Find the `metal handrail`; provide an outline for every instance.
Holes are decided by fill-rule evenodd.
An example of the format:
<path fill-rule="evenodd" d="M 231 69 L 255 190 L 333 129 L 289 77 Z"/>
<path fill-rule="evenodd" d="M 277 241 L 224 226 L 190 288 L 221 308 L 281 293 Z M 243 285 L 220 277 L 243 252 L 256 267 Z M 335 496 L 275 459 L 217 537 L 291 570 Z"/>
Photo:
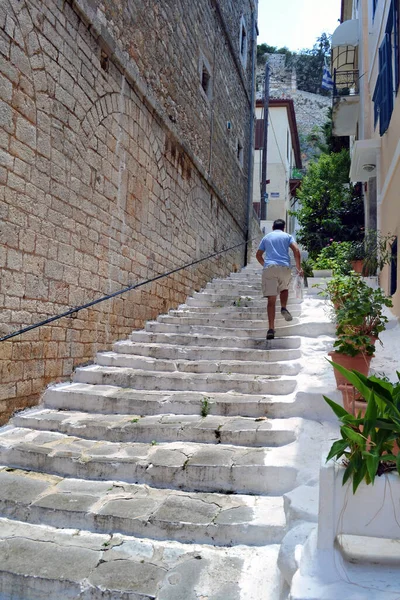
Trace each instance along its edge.
<path fill-rule="evenodd" d="M 80 311 L 120 295 L 171 275 L 202 262 L 223 254 L 249 243 L 257 238 L 252 238 L 252 239 L 245 241 L 197 260 L 151 278 L 144 281 L 127 287 L 87 303 L 70 309 L 64 312 L 11 333 L 5 336 L 0 338 L 0 342 L 5 341 L 9 339 L 60 319 L 71 315 Z"/>
<path fill-rule="evenodd" d="M 334 97 L 349 96 L 354 96 L 359 95 L 359 78 L 360 80 L 359 70 L 338 70 L 334 69 L 334 82 L 333 95 Z"/>

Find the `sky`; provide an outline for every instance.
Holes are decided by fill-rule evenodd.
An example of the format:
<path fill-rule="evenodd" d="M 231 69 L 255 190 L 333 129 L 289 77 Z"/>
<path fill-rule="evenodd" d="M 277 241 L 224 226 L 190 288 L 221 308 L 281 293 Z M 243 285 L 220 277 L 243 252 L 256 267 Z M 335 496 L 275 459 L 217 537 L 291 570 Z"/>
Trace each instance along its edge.
<path fill-rule="evenodd" d="M 259 0 L 258 19 L 259 35 L 257 39 L 258 44 L 266 43 L 273 46 L 281 47 L 285 46 L 294 51 L 305 48 L 311 48 L 322 32 L 332 34 L 339 24 L 341 0 Z"/>

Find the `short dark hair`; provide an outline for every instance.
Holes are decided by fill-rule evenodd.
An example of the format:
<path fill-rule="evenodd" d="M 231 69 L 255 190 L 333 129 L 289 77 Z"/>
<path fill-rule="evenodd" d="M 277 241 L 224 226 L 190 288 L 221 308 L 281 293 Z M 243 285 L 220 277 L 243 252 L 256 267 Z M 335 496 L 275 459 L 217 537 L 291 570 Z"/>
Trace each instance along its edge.
<path fill-rule="evenodd" d="M 280 230 L 284 231 L 286 225 L 284 220 L 282 219 L 278 219 L 273 222 L 272 230 Z"/>

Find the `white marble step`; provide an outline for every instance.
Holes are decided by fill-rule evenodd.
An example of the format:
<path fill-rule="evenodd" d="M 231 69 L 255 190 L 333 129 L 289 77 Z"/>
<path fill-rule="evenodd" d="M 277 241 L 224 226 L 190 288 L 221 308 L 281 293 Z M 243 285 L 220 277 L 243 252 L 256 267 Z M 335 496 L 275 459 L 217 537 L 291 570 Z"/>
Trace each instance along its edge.
<path fill-rule="evenodd" d="M 221 306 L 192 306 L 180 305 L 178 309 L 174 310 L 170 310 L 168 314 L 172 316 L 204 316 L 220 318 L 223 317 L 233 319 L 249 319 L 265 320 L 267 312 L 266 305 L 256 307 L 254 306 L 239 306 L 239 307 L 231 305 Z M 293 317 L 299 317 L 301 314 L 301 307 L 290 307 L 290 311 Z M 280 311 L 280 306 L 278 306 L 276 310 L 276 320 L 283 320 Z"/>
<path fill-rule="evenodd" d="M 98 365 L 91 365 L 86 367 L 77 368 L 73 377 L 73 381 L 81 383 L 89 383 L 103 385 L 113 385 L 145 390 L 198 391 L 206 393 L 235 391 L 240 393 L 253 394 L 288 394 L 294 391 L 296 384 L 296 380 L 288 376 L 231 374 L 219 373 L 192 373 L 148 371 L 123 367 L 105 367 Z"/>
<path fill-rule="evenodd" d="M 234 336 L 240 338 L 262 338 L 266 333 L 268 329 L 267 322 L 257 328 L 253 326 L 249 328 L 244 325 L 242 328 L 235 328 L 228 325 L 224 327 L 220 326 L 183 324 L 183 323 L 174 324 L 155 321 L 147 321 L 145 328 L 146 332 L 161 333 L 188 334 L 193 335 L 209 336 L 229 338 Z M 295 335 L 310 336 L 314 337 L 320 335 L 334 334 L 335 330 L 335 325 L 331 323 L 312 322 L 310 321 L 292 324 L 292 321 L 283 325 L 281 320 L 275 327 L 275 335 L 278 337 Z"/>
<path fill-rule="evenodd" d="M 238 307 L 249 305 L 247 306 L 263 307 L 267 305 L 267 300 L 260 294 L 251 296 L 253 297 L 232 293 L 225 293 L 222 291 L 218 293 L 200 292 L 196 293 L 191 297 L 187 298 L 185 305 L 190 307 L 203 306 L 232 305 Z M 293 305 L 296 306 L 300 303 L 289 299 L 287 306 L 289 311 Z M 280 304 L 277 302 L 276 306 L 280 308 Z"/>
<path fill-rule="evenodd" d="M 127 340 L 116 342 L 113 346 L 114 351 L 123 354 L 132 354 L 151 358 L 171 360 L 182 360 L 197 361 L 201 360 L 220 361 L 241 361 L 245 363 L 250 362 L 258 362 L 262 363 L 280 361 L 293 361 L 301 356 L 300 347 L 285 349 L 276 348 L 276 340 L 268 341 L 268 347 L 272 349 L 266 349 L 266 344 L 260 344 L 261 349 L 211 347 L 207 346 L 187 346 L 158 343 L 151 343 L 148 339 L 150 334 L 146 334 L 146 341 L 142 342 Z"/>
<path fill-rule="evenodd" d="M 238 360 L 234 361 L 196 360 L 172 359 L 157 359 L 148 357 L 138 356 L 130 353 L 124 354 L 120 352 L 103 352 L 96 355 L 96 363 L 102 366 L 114 366 L 161 372 L 206 373 L 210 374 L 215 373 L 223 373 L 230 375 L 233 373 L 241 374 L 264 375 L 295 375 L 299 373 L 300 365 L 298 361 L 269 362 L 247 361 L 246 362 Z"/>
<path fill-rule="evenodd" d="M 98 600 L 103 597 L 109 600 L 194 600 L 202 598 L 234 600 L 280 600 L 280 585 L 277 564 L 278 546 L 274 544 L 265 547 L 243 546 L 231 548 L 222 548 L 206 545 L 153 540 L 117 534 L 99 534 L 73 529 L 61 529 L 0 518 L 0 597 L 5 600 Z"/>
<path fill-rule="evenodd" d="M 159 343 L 190 346 L 201 346 L 231 348 L 245 348 L 262 350 L 269 349 L 291 349 L 300 347 L 301 341 L 299 337 L 275 337 L 275 339 L 266 341 L 265 337 L 258 337 L 240 338 L 233 334 L 230 338 L 222 335 L 219 337 L 208 335 L 194 334 L 154 333 L 143 331 L 135 331 L 129 336 L 130 340 L 136 342 Z M 283 333 L 286 328 L 282 326 L 281 330 Z"/>
<path fill-rule="evenodd" d="M 243 446 L 270 447 L 281 446 L 295 441 L 299 424 L 297 419 L 277 419 L 236 417 L 189 415 L 168 415 L 143 416 L 136 414 L 101 415 L 74 411 L 58 411 L 50 409 L 36 408 L 16 414 L 12 420 L 13 425 L 37 430 L 58 432 L 87 439 L 117 442 L 139 442 L 143 443 L 187 441 L 199 443 L 224 444 Z"/>
<path fill-rule="evenodd" d="M 11 470 L 2 467 L 0 471 L 0 517 L 6 517 L 32 523 L 64 528 L 85 529 L 95 533 L 111 533 L 116 532 L 138 537 L 149 537 L 160 540 L 167 539 L 187 543 L 206 543 L 229 546 L 239 544 L 262 545 L 280 542 L 285 534 L 286 522 L 282 497 L 254 496 L 245 496 L 237 494 L 214 494 L 153 488 L 146 485 L 130 484 L 117 481 L 91 481 L 61 477 L 33 471 Z"/>
<path fill-rule="evenodd" d="M 206 445 L 189 442 L 159 443 L 117 443 L 82 439 L 60 433 L 8 427 L 0 432 L 0 464 L 10 467 L 46 472 L 62 476 L 96 480 L 116 479 L 130 483 L 141 483 L 163 488 L 168 487 L 193 491 L 280 495 L 293 488 L 297 477 L 297 469 L 294 465 L 292 444 L 275 448 L 255 448 L 226 445 Z"/>
<path fill-rule="evenodd" d="M 266 313 L 259 315 L 263 318 L 256 319 L 245 316 L 240 317 L 236 314 L 226 315 L 201 313 L 188 316 L 187 313 L 182 312 L 179 314 L 175 311 L 171 314 L 157 316 L 157 322 L 161 323 L 189 325 L 202 325 L 218 327 L 222 326 L 237 329 L 263 329 L 268 328 L 268 322 Z M 275 320 L 276 324 L 283 325 L 287 322 L 278 312 Z M 293 316 L 292 324 L 296 324 L 300 322 L 299 318 Z"/>
<path fill-rule="evenodd" d="M 102 385 L 67 382 L 53 385 L 47 388 L 43 397 L 44 405 L 49 408 L 65 410 L 85 410 L 90 413 L 103 414 L 123 414 L 132 413 L 140 415 L 176 414 L 199 415 L 205 398 L 209 401 L 211 415 L 262 417 L 267 416 L 276 417 L 296 414 L 296 402 L 292 396 L 248 395 L 234 392 L 205 394 L 200 392 L 160 391 L 146 391 L 107 385 Z M 320 401 L 320 395 L 316 395 L 315 402 Z"/>

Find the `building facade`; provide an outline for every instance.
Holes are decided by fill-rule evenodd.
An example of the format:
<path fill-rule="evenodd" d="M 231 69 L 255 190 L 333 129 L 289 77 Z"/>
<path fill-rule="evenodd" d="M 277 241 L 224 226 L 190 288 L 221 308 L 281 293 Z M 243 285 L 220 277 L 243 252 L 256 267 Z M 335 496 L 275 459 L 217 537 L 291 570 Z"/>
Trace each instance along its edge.
<path fill-rule="evenodd" d="M 0 337 L 113 292 L 239 244 L 249 236 L 251 196 L 249 192 L 250 136 L 253 116 L 254 60 L 257 0 L 244 0 L 228 3 L 217 0 L 146 2 L 137 0 L 0 0 L 0 202 L 1 220 L 0 251 Z M 3 422 L 14 410 L 36 403 L 46 383 L 70 376 L 74 366 L 93 360 L 94 353 L 180 302 L 214 276 L 225 274 L 243 265 L 244 245 L 231 251 L 134 291 L 0 343 L 0 414 Z"/>
<path fill-rule="evenodd" d="M 293 209 L 295 193 L 302 176 L 302 165 L 299 139 L 293 100 L 286 98 L 269 98 L 269 109 L 267 147 L 267 183 L 266 187 L 267 195 L 266 219 L 259 222 L 267 234 L 272 228 L 273 220 L 280 218 L 286 220 L 288 232 L 293 233 L 294 229 L 294 221 L 289 212 Z M 256 106 L 256 127 L 253 184 L 253 204 L 257 215 L 261 217 L 261 189 L 262 161 L 264 134 L 264 102 L 257 99 Z"/>
<path fill-rule="evenodd" d="M 386 293 L 393 295 L 394 312 L 400 316 L 400 289 L 398 285 L 400 273 L 397 249 L 397 239 L 400 233 L 400 207 L 398 199 L 400 180 L 400 140 L 399 49 L 399 0 L 342 0 L 341 24 L 332 36 L 333 52 L 332 56 L 334 80 L 333 130 L 336 135 L 350 135 L 351 161 L 350 179 L 354 182 L 363 182 L 366 220 L 365 227 L 369 230 L 377 230 L 379 235 L 385 237 L 392 236 L 389 248 L 392 255 L 391 264 L 385 266 L 380 275 L 380 284 Z"/>

